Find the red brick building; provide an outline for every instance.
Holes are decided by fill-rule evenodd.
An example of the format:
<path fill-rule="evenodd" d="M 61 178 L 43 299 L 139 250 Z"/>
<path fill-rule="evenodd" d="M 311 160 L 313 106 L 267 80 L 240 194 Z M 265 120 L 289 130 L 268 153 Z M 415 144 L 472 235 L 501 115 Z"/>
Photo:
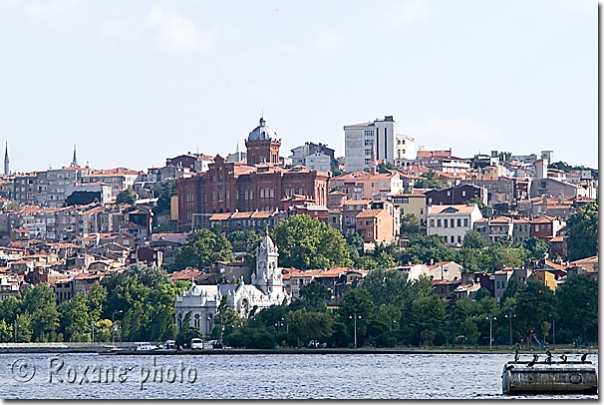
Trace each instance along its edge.
<path fill-rule="evenodd" d="M 298 166 L 291 169 L 284 169 L 279 166 L 279 150 L 281 141 L 271 129 L 266 126 L 265 121 L 261 118 L 260 125 L 251 132 L 246 142 L 248 161 L 244 163 L 228 162 L 218 154 L 214 159 L 214 163 L 209 164 L 209 170 L 194 177 L 178 179 L 176 183 L 178 190 L 178 219 L 180 228 L 183 232 L 191 228 L 195 214 L 203 214 L 284 210 L 284 203 L 294 196 L 299 196 L 318 205 L 327 205 L 328 182 L 329 174 L 310 170 Z"/>

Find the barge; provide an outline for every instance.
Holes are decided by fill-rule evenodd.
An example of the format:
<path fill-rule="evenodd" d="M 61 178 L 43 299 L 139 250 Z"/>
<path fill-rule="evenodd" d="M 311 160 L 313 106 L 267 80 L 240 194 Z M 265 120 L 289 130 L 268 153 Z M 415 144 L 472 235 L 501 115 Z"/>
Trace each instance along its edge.
<path fill-rule="evenodd" d="M 550 357 L 545 361 L 539 362 L 535 360 L 531 361 L 511 361 L 505 364 L 502 373 L 502 385 L 503 393 L 508 395 L 539 394 L 574 394 L 597 395 L 598 391 L 597 372 L 591 361 L 551 361 Z"/>

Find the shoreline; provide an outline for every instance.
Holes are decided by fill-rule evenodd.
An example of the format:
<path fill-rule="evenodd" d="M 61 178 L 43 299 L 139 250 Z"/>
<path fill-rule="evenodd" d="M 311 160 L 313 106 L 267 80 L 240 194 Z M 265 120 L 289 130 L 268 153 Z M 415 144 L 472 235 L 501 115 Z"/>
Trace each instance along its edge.
<path fill-rule="evenodd" d="M 169 350 L 161 349 L 150 351 L 118 350 L 109 350 L 105 348 L 91 347 L 67 348 L 39 347 L 0 347 L 0 354 L 59 354 L 86 353 L 112 356 L 133 355 L 153 356 L 158 355 L 272 355 L 276 354 L 291 355 L 318 354 L 326 355 L 331 354 L 345 355 L 349 354 L 508 354 L 513 354 L 516 348 L 490 350 L 481 348 L 472 349 L 466 348 L 455 349 L 451 348 L 436 349 L 410 348 L 359 348 L 355 349 L 345 348 L 325 348 L 321 349 L 307 348 L 247 349 L 211 349 L 193 350 L 189 349 L 177 350 Z M 580 354 L 585 353 L 586 350 L 571 348 L 550 349 L 551 353 Z M 519 354 L 529 354 L 545 352 L 541 349 L 522 349 Z M 591 355 L 598 355 L 598 348 L 591 348 L 586 351 Z"/>

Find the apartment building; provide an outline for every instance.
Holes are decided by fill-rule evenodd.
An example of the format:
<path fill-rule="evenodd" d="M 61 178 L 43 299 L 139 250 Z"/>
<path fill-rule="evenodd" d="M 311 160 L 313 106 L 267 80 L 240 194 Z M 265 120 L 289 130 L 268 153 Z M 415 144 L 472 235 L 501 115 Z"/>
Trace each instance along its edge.
<path fill-rule="evenodd" d="M 370 161 L 373 153 L 377 160 L 400 166 L 402 161 L 415 158 L 415 140 L 406 135 L 400 134 L 396 131 L 395 122 L 392 116 L 386 116 L 383 120 L 377 119 L 372 122 L 368 122 L 344 126 L 345 138 L 345 172 L 369 170 L 370 166 Z"/>

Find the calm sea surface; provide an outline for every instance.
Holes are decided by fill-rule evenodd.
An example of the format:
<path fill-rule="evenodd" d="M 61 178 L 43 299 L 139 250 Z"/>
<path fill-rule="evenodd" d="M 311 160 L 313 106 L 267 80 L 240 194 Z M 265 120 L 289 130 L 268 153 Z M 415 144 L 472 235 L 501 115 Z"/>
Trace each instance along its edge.
<path fill-rule="evenodd" d="M 475 398 L 480 399 L 515 398 L 501 395 L 501 371 L 504 363 L 512 358 L 512 354 L 458 354 L 344 355 L 290 355 L 136 356 L 102 356 L 95 354 L 32 354 L 28 355 L 0 354 L 0 399 L 135 399 L 139 398 L 160 399 L 328 399 L 456 399 Z M 555 398 L 597 398 L 597 396 L 556 396 Z M 589 358 L 597 366 L 596 354 Z M 532 396 L 536 399 L 548 398 L 544 396 Z"/>

